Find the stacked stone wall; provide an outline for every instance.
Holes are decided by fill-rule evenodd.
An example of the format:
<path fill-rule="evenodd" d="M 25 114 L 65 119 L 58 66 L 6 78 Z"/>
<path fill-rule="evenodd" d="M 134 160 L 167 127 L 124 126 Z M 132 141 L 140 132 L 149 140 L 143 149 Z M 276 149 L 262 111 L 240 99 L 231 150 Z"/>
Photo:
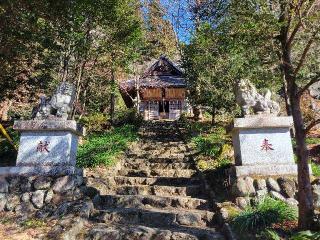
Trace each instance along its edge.
<path fill-rule="evenodd" d="M 243 208 L 250 204 L 250 200 L 254 198 L 262 198 L 268 195 L 272 196 L 272 197 L 286 202 L 292 205 L 298 205 L 297 196 L 298 185 L 296 177 L 273 177 L 261 178 L 243 177 L 239 177 L 232 183 L 231 192 L 236 204 L 241 208 Z M 314 201 L 315 208 L 320 208 L 320 178 L 312 182 L 312 187 L 313 191 Z"/>
<path fill-rule="evenodd" d="M 0 211 L 9 211 L 14 212 L 17 214 L 27 216 L 35 214 L 38 218 L 43 218 L 55 215 L 61 215 L 65 214 L 69 211 L 74 211 L 78 209 L 79 213 L 89 215 L 88 211 L 91 211 L 93 207 L 91 200 L 98 192 L 96 189 L 90 187 L 86 187 L 85 179 L 80 175 L 64 175 L 66 176 L 52 177 L 39 176 L 37 177 L 28 177 L 18 176 L 4 177 L 0 178 Z"/>

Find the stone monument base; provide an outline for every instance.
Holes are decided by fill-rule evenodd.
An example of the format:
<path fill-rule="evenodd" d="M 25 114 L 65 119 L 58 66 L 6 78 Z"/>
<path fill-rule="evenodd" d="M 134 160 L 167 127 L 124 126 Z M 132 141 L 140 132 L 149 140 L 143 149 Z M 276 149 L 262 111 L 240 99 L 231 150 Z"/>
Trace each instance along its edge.
<path fill-rule="evenodd" d="M 37 176 L 44 176 L 57 177 L 67 175 L 81 175 L 83 174 L 83 170 L 79 168 L 70 166 L 18 166 L 16 167 L 1 167 L 0 170 L 0 177 L 22 176 L 26 177 Z"/>
<path fill-rule="evenodd" d="M 290 176 L 296 176 L 297 174 L 297 165 L 295 164 L 273 164 L 271 165 L 255 165 L 235 166 L 230 169 L 232 175 L 236 177 L 241 177 L 250 176 L 255 177 L 264 176 L 262 177 L 271 176 L 285 176 L 283 175 Z"/>

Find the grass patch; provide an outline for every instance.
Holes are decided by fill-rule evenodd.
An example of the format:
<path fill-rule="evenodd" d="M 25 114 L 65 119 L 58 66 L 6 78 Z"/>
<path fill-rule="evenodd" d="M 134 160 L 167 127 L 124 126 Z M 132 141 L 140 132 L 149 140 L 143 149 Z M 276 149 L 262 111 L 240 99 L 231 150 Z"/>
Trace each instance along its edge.
<path fill-rule="evenodd" d="M 127 148 L 130 143 L 137 140 L 138 137 L 137 132 L 137 127 L 130 125 L 126 125 L 112 129 L 107 132 L 94 134 L 90 135 L 86 138 L 85 143 L 79 147 L 77 159 L 77 165 L 82 168 L 91 167 L 95 167 L 101 165 L 107 166 L 111 166 L 115 164 L 118 158 Z"/>
<path fill-rule="evenodd" d="M 290 239 L 291 240 L 320 240 L 320 232 L 303 231 L 298 233 L 297 233 L 293 235 Z"/>
<path fill-rule="evenodd" d="M 297 210 L 282 201 L 274 199 L 270 197 L 267 197 L 252 207 L 248 207 L 238 215 L 234 217 L 231 223 L 233 228 L 239 233 L 258 233 L 266 229 L 276 223 L 282 223 L 289 220 L 297 220 L 298 215 L 297 214 Z"/>
<path fill-rule="evenodd" d="M 317 164 L 313 162 L 311 162 L 311 166 L 313 175 L 316 177 L 320 177 L 320 165 Z"/>
<path fill-rule="evenodd" d="M 316 144 L 320 144 L 320 138 L 307 138 L 306 141 L 307 144 L 310 145 Z"/>
<path fill-rule="evenodd" d="M 217 157 L 220 152 L 222 147 L 226 142 L 228 140 L 228 136 L 226 136 L 225 129 L 221 127 L 217 127 L 209 130 L 213 132 L 208 133 L 204 133 L 192 138 L 192 142 L 200 153 L 206 156 Z"/>
<path fill-rule="evenodd" d="M 320 240 L 320 232 L 303 231 L 289 234 L 284 238 L 284 236 L 279 237 L 281 236 L 277 232 L 271 229 L 266 229 L 268 230 L 263 231 L 259 237 L 258 238 L 258 239 L 265 240 L 280 240 L 285 239 L 294 240 Z"/>
<path fill-rule="evenodd" d="M 39 228 L 47 226 L 45 225 L 47 224 L 43 221 L 38 219 L 29 219 L 21 223 L 21 226 L 26 229 L 35 228 Z"/>
<path fill-rule="evenodd" d="M 210 127 L 212 128 L 207 128 L 205 132 L 200 133 L 199 135 L 192 138 L 191 141 L 194 147 L 198 151 L 198 155 L 196 158 L 198 165 L 199 170 L 212 170 L 229 167 L 232 163 L 233 155 L 233 148 L 231 142 L 230 136 L 228 135 L 223 127 Z"/>

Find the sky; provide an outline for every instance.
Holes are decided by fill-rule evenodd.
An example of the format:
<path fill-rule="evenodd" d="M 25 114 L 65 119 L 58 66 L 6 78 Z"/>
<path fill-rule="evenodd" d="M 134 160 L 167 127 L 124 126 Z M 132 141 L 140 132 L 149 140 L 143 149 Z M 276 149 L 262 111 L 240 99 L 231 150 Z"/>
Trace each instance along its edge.
<path fill-rule="evenodd" d="M 192 17 L 190 11 L 190 0 L 161 0 L 161 2 L 166 9 L 167 11 L 168 18 L 172 23 L 180 41 L 188 43 L 190 39 L 193 28 L 193 24 Z"/>

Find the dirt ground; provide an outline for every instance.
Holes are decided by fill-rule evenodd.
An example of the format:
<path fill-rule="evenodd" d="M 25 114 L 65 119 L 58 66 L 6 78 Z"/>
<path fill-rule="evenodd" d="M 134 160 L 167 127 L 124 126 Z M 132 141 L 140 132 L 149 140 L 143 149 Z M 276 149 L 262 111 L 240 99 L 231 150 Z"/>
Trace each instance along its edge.
<path fill-rule="evenodd" d="M 23 221 L 13 214 L 9 213 L 0 213 L 0 240 L 29 240 L 42 239 L 46 239 L 47 234 L 51 228 L 53 222 L 46 222 L 34 219 L 30 219 Z"/>

